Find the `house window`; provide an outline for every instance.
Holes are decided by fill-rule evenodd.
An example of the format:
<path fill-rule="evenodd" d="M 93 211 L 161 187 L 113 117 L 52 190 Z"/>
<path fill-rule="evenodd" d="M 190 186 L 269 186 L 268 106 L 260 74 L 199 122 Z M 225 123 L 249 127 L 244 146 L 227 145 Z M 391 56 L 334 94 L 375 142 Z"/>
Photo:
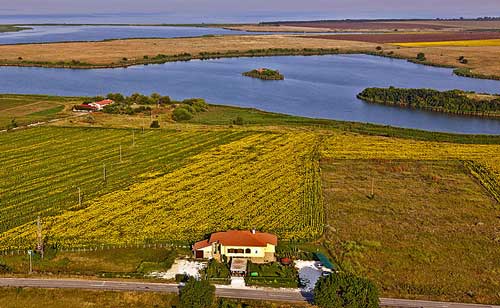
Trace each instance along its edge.
<path fill-rule="evenodd" d="M 249 248 L 248 247 L 245 251 L 246 254 L 250 254 L 251 253 L 251 249 Z"/>

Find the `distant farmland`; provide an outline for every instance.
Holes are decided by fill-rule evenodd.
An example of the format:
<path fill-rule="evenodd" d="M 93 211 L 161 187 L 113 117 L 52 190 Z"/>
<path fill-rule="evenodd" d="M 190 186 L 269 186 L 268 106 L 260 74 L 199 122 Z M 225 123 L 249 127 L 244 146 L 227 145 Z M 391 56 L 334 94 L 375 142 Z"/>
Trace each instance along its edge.
<path fill-rule="evenodd" d="M 375 43 L 402 43 L 425 42 L 459 41 L 468 40 L 483 40 L 500 39 L 500 32 L 489 31 L 487 32 L 456 32 L 416 33 L 412 34 L 408 33 L 402 34 L 403 33 L 380 34 L 357 34 L 335 35 L 322 35 L 306 36 L 312 38 L 317 38 L 333 40 L 357 41 Z"/>

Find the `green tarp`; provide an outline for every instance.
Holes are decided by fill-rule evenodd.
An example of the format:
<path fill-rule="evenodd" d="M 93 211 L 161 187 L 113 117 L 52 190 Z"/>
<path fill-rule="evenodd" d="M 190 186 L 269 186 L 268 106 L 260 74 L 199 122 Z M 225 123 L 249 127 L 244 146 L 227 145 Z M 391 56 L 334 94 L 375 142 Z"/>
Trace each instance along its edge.
<path fill-rule="evenodd" d="M 336 269 L 335 268 L 334 266 L 324 254 L 320 253 L 315 253 L 316 257 L 323 265 L 323 266 L 332 270 Z"/>

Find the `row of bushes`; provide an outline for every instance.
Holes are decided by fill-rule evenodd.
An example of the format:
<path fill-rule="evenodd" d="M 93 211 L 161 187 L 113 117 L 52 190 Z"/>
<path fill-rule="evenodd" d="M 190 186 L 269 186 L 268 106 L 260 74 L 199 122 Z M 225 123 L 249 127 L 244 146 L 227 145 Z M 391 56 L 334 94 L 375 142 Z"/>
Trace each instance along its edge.
<path fill-rule="evenodd" d="M 119 93 L 110 93 L 105 97 L 99 96 L 91 98 L 83 104 L 106 99 L 111 99 L 116 103 L 105 106 L 103 110 L 105 113 L 116 114 L 128 114 L 130 115 L 138 113 L 151 112 L 152 110 L 151 105 L 159 106 L 157 107 L 170 105 L 175 107 L 172 117 L 175 121 L 186 121 L 191 119 L 196 113 L 205 111 L 208 109 L 208 105 L 204 99 L 196 98 L 186 99 L 182 101 L 177 101 L 173 100 L 168 96 L 163 96 L 157 93 L 154 93 L 148 96 L 143 94 L 135 93 L 129 96 L 125 96 Z"/>
<path fill-rule="evenodd" d="M 376 103 L 436 111 L 459 114 L 487 116 L 500 116 L 500 98 L 488 99 L 480 99 L 469 96 L 469 94 L 474 94 L 458 90 L 445 91 L 443 92 L 431 89 L 404 89 L 391 87 L 389 88 L 368 88 L 358 94 L 358 98 L 371 103 Z"/>

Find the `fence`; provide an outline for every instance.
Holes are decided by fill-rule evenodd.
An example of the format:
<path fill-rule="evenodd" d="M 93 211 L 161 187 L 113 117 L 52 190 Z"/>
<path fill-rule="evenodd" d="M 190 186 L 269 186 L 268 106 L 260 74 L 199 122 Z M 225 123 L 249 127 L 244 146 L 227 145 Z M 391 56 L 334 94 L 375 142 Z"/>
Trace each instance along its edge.
<path fill-rule="evenodd" d="M 191 246 L 186 243 L 180 243 L 164 242 L 162 243 L 147 243 L 125 244 L 110 244 L 92 245 L 88 245 L 69 247 L 63 247 L 49 248 L 60 252 L 88 252 L 109 250 L 116 249 L 128 249 L 132 248 L 139 249 L 157 249 L 176 248 L 180 248 L 189 249 Z M 0 256 L 28 255 L 29 249 L 22 249 L 10 248 L 12 249 L 0 250 Z"/>

